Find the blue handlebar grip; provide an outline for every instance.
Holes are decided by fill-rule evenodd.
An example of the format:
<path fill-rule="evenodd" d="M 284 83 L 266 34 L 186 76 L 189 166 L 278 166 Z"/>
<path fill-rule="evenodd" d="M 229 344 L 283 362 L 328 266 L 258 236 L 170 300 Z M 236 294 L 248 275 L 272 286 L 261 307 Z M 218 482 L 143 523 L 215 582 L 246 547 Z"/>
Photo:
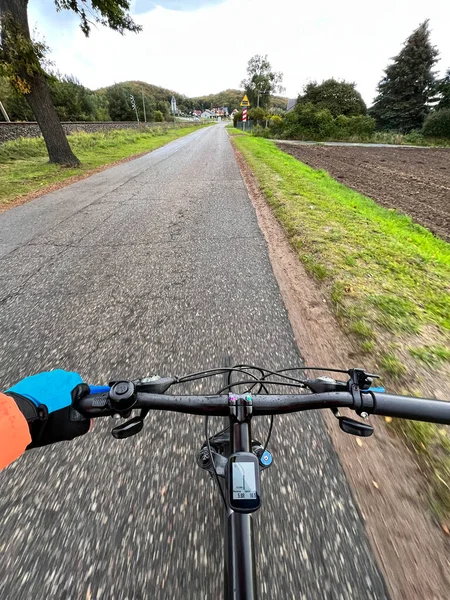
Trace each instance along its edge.
<path fill-rule="evenodd" d="M 107 393 L 110 391 L 110 386 L 100 386 L 90 385 L 90 394 L 94 394 Z"/>
<path fill-rule="evenodd" d="M 367 391 L 370 391 L 378 393 L 384 393 L 386 392 L 385 388 L 381 387 L 372 387 Z"/>

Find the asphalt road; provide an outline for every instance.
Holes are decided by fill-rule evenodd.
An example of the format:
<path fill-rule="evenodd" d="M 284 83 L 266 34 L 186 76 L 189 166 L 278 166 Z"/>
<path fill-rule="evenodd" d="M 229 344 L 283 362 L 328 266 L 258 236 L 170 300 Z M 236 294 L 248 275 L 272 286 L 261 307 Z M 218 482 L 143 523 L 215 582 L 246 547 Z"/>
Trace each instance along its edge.
<path fill-rule="evenodd" d="M 266 247 L 224 127 L 217 126 L 197 132 L 143 157 L 101 173 L 0 215 L 0 376 L 4 387 L 33 372 L 59 367 L 79 371 L 89 383 L 103 383 L 115 377 L 132 377 L 150 373 L 179 375 L 195 369 L 222 365 L 226 356 L 271 368 L 298 365 L 301 360 L 269 261 Z M 110 437 L 111 422 L 97 424 L 92 433 L 74 442 L 29 452 L 1 474 L 0 599 L 77 599 L 217 599 L 221 597 L 222 553 L 219 502 L 205 473 L 196 468 L 194 455 L 203 442 L 203 421 L 196 417 L 155 412 L 148 417 L 142 435 L 120 442 Z M 261 598 L 357 600 L 386 598 L 385 592 L 342 469 L 318 414 L 277 417 L 271 446 L 275 465 L 263 475 L 264 506 L 257 517 L 258 570 Z"/>

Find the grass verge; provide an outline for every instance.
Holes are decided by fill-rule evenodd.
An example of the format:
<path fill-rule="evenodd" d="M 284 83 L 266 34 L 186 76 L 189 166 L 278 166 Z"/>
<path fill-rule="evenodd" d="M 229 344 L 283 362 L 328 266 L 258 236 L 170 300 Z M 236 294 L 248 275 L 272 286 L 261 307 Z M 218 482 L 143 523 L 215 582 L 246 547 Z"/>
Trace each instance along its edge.
<path fill-rule="evenodd" d="M 70 144 L 82 164 L 77 168 L 65 168 L 49 163 L 43 138 L 23 138 L 0 145 L 0 209 L 31 193 L 41 191 L 54 184 L 75 176 L 84 174 L 101 167 L 140 153 L 151 151 L 175 139 L 186 135 L 198 129 L 199 125 L 194 126 L 156 127 L 143 131 L 127 129 L 88 134 L 81 132 L 68 136 Z"/>
<path fill-rule="evenodd" d="M 325 171 L 316 171 L 281 151 L 271 141 L 251 136 L 234 136 L 233 141 L 250 166 L 276 216 L 283 225 L 298 256 L 311 276 L 317 280 L 328 297 L 343 328 L 354 337 L 367 361 L 383 373 L 385 381 L 391 391 L 431 395 L 443 381 L 443 396 L 450 388 L 450 245 L 439 239 L 404 215 L 381 207 L 371 200 L 335 181 Z M 431 483 L 432 503 L 441 520 L 450 520 L 450 441 L 448 428 L 424 423 L 398 421 L 395 426 L 400 428 L 422 459 Z"/>

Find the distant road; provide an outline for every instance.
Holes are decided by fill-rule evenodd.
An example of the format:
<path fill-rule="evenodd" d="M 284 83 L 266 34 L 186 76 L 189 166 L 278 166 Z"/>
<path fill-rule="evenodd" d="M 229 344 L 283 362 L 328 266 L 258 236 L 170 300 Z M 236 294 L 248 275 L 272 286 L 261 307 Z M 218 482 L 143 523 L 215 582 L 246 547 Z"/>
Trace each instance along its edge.
<path fill-rule="evenodd" d="M 35 371 L 57 367 L 78 370 L 90 383 L 104 383 L 111 379 L 149 374 L 177 374 L 222 365 L 229 354 L 237 361 L 277 368 L 302 364 L 268 256 L 267 248 L 223 125 L 202 129 L 136 160 L 128 162 L 1 214 L 0 271 L 0 364 L 2 388 Z M 1 600 L 177 600 L 219 600 L 222 586 L 222 544 L 219 499 L 208 478 L 195 464 L 195 453 L 203 442 L 203 421 L 197 418 L 156 412 L 147 417 L 142 435 L 119 442 L 110 437 L 111 422 L 97 424 L 92 433 L 77 441 L 28 453 L 0 476 L 2 517 L 0 532 L 1 563 L 0 596 Z M 256 519 L 261 598 L 284 600 L 383 600 L 386 595 L 353 498 L 319 413 L 276 418 L 272 446 L 274 465 L 263 477 L 264 507 Z M 266 435 L 266 419 L 255 425 L 255 437 Z"/>

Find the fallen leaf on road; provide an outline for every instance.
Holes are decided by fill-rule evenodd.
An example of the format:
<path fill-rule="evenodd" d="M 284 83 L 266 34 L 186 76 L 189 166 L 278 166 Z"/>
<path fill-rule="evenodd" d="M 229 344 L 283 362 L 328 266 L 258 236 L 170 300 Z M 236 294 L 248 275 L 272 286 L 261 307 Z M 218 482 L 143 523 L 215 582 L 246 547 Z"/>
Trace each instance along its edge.
<path fill-rule="evenodd" d="M 392 417 L 387 416 L 386 415 L 385 420 L 387 423 L 391 423 L 393 419 L 392 418 Z"/>
<path fill-rule="evenodd" d="M 360 438 L 356 438 L 356 442 L 358 446 L 362 447 L 363 445 L 362 440 L 361 442 Z"/>
<path fill-rule="evenodd" d="M 443 530 L 446 535 L 450 535 L 450 531 L 446 524 L 442 524 L 442 528 Z"/>
<path fill-rule="evenodd" d="M 379 486 L 377 482 L 375 481 L 373 481 L 373 484 L 376 489 L 379 489 Z"/>

